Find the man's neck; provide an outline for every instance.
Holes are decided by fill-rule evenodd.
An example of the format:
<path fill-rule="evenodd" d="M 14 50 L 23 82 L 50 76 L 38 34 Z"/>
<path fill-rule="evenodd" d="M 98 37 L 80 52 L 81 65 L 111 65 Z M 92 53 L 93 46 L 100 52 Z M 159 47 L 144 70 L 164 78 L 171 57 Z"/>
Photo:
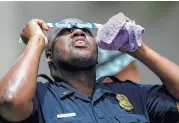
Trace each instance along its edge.
<path fill-rule="evenodd" d="M 69 71 L 62 68 L 60 68 L 60 73 L 63 78 L 62 79 L 64 80 L 70 85 L 74 88 L 81 92 L 82 93 L 88 96 L 91 96 L 92 95 L 96 80 L 96 68 L 94 67 L 95 68 L 80 70 L 78 70 L 74 71 L 76 70 Z"/>

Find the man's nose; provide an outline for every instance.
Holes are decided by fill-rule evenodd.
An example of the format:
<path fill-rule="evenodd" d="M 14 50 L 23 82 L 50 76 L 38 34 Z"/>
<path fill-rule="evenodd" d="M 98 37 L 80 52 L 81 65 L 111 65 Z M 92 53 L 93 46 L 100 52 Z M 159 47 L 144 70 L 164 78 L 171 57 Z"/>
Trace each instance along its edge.
<path fill-rule="evenodd" d="M 72 38 L 78 36 L 82 36 L 86 37 L 85 33 L 80 29 L 76 29 L 73 31 Z"/>

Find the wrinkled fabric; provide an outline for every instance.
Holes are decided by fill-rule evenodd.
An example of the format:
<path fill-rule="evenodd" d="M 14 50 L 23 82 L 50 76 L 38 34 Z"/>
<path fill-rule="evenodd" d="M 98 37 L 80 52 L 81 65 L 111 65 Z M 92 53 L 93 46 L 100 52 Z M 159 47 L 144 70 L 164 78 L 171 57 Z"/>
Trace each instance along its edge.
<path fill-rule="evenodd" d="M 98 30 L 96 38 L 97 43 L 100 48 L 106 50 L 117 50 L 120 48 L 126 48 L 128 51 L 133 52 L 139 47 L 141 46 L 141 41 L 143 40 L 144 28 L 139 25 L 135 24 L 135 21 L 132 21 L 125 16 L 121 13 L 120 13 L 107 20 L 109 21 L 105 24 Z"/>
<path fill-rule="evenodd" d="M 114 75 L 120 72 L 128 65 L 135 60 L 135 58 L 125 53 L 123 53 L 119 51 L 114 51 L 104 50 L 100 48 L 98 48 L 98 64 L 96 66 L 96 79 L 98 79 L 103 76 L 107 76 Z"/>

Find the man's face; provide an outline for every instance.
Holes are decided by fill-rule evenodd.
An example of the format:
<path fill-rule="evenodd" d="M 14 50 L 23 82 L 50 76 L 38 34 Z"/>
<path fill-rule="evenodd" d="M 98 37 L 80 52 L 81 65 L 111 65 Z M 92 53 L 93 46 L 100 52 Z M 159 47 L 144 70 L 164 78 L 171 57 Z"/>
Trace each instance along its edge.
<path fill-rule="evenodd" d="M 53 56 L 53 60 L 56 64 L 63 63 L 82 68 L 86 67 L 95 66 L 97 63 L 97 46 L 94 38 L 89 30 L 84 28 L 80 29 L 76 28 L 64 28 L 63 30 L 62 28 L 58 35 L 57 41 L 54 47 Z"/>

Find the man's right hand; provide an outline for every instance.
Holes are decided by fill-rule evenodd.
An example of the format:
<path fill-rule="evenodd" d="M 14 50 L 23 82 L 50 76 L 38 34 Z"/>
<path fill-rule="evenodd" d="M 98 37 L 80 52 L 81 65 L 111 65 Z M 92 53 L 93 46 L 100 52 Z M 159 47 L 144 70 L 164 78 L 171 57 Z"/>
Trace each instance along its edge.
<path fill-rule="evenodd" d="M 5 76 L 0 80 L 0 117 L 2 117 L 8 121 L 18 122 L 23 120 L 30 116 L 34 112 L 32 111 L 36 109 L 35 108 L 33 101 L 33 97 L 35 96 L 37 80 L 40 58 L 41 54 L 45 47 L 47 43 L 47 39 L 45 44 L 45 40 L 46 38 L 42 30 L 44 30 L 48 31 L 48 27 L 45 23 L 45 22 L 39 19 L 32 19 L 26 26 L 25 25 L 20 37 L 26 38 L 28 42 L 23 42 L 28 44 L 22 53 Z"/>
<path fill-rule="evenodd" d="M 43 32 L 43 30 L 48 31 L 49 27 L 50 26 L 47 26 L 45 22 L 43 20 L 37 19 L 31 19 L 33 20 L 29 21 L 27 25 L 25 25 L 20 35 L 24 43 L 27 44 L 30 40 L 31 39 L 36 36 L 39 36 L 43 38 L 44 40 L 43 39 L 46 48 L 48 41 L 46 37 Z"/>

